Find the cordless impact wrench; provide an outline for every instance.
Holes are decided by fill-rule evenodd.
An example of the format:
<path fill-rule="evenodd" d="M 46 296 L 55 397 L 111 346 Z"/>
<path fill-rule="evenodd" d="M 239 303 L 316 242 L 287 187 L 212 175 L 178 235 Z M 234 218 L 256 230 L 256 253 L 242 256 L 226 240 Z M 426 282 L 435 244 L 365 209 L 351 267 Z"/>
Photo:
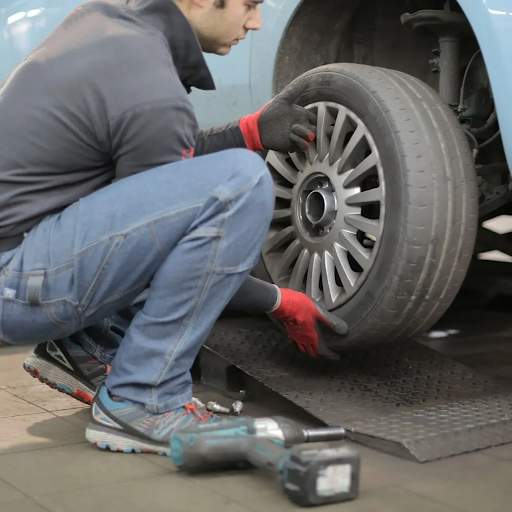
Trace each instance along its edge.
<path fill-rule="evenodd" d="M 171 456 L 176 467 L 181 471 L 194 472 L 240 468 L 250 465 L 270 470 L 277 474 L 283 490 L 292 502 L 302 506 L 322 505 L 350 500 L 358 496 L 360 461 L 358 454 L 351 449 L 338 444 L 319 441 L 340 440 L 345 436 L 345 430 L 339 427 L 315 429 L 303 429 L 293 422 L 284 418 L 275 417 L 258 419 L 242 418 L 237 420 L 195 425 L 177 432 L 171 437 Z M 294 446 L 288 450 L 284 447 Z"/>
<path fill-rule="evenodd" d="M 342 427 L 326 427 L 309 429 L 303 428 L 295 422 L 284 417 L 276 416 L 265 418 L 252 418 L 246 417 L 234 418 L 219 422 L 209 423 L 196 423 L 189 428 L 178 431 L 183 432 L 206 433 L 223 437 L 226 431 L 231 435 L 247 436 L 260 439 L 270 439 L 280 443 L 284 446 L 291 446 L 297 444 L 312 442 L 333 441 L 344 440 L 346 433 Z"/>

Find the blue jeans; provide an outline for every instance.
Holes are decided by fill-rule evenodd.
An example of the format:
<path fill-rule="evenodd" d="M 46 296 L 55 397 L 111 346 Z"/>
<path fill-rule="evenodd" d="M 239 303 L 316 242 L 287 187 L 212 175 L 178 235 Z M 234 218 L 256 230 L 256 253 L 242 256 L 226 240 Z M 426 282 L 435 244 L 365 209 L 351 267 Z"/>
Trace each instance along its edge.
<path fill-rule="evenodd" d="M 90 326 L 96 326 L 130 305 L 149 286 L 147 298 L 129 325 L 115 356 L 106 385 L 113 394 L 144 406 L 151 413 L 166 412 L 191 401 L 192 387 L 190 368 L 216 320 L 256 264 L 271 221 L 274 203 L 273 182 L 262 157 L 246 150 L 236 149 L 159 167 L 114 183 L 82 199 L 59 214 L 48 217 L 31 230 L 20 247 L 0 255 L 0 338 L 12 344 L 40 343 L 53 339 L 68 337 Z"/>

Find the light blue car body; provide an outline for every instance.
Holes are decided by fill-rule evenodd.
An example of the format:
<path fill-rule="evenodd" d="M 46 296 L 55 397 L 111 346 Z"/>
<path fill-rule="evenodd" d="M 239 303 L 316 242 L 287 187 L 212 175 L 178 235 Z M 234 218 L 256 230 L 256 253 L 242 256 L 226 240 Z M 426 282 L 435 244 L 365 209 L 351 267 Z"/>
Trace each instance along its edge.
<path fill-rule="evenodd" d="M 263 30 L 253 33 L 227 57 L 208 55 L 207 60 L 217 84 L 217 90 L 213 92 L 192 92 L 192 98 L 200 125 L 205 128 L 234 120 L 259 109 L 272 98 L 273 92 L 275 64 L 281 40 L 302 0 L 267 0 L 262 7 Z M 512 47 L 512 0 L 458 0 L 470 22 L 480 45 L 486 64 L 492 87 L 505 149 L 509 166 L 512 170 L 512 59 L 509 52 Z M 0 80 L 4 79 L 19 61 L 36 46 L 75 8 L 84 2 L 80 0 L 5 0 L 0 8 L 0 21 L 2 32 L 0 43 Z"/>

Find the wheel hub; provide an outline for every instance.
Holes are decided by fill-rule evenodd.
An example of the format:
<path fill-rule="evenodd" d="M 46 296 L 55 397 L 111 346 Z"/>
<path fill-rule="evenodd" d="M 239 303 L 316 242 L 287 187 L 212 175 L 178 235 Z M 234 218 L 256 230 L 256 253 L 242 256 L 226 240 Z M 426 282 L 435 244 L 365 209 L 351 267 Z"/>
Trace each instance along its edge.
<path fill-rule="evenodd" d="M 330 232 L 335 222 L 338 209 L 338 203 L 334 187 L 330 179 L 326 176 L 322 174 L 314 174 L 304 181 L 298 197 L 297 216 L 307 236 L 313 240 L 317 240 L 322 238 Z"/>

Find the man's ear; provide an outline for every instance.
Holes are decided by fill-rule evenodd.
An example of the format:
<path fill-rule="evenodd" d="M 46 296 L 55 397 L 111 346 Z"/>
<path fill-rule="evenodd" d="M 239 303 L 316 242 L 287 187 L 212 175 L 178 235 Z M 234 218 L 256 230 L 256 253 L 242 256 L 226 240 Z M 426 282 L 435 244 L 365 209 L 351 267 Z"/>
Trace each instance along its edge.
<path fill-rule="evenodd" d="M 188 0 L 192 5 L 196 7 L 203 8 L 210 6 L 212 3 L 213 5 L 214 0 Z"/>
<path fill-rule="evenodd" d="M 184 13 L 188 13 L 192 10 L 203 9 L 207 7 L 212 4 L 216 0 L 173 0 L 176 4 Z"/>

